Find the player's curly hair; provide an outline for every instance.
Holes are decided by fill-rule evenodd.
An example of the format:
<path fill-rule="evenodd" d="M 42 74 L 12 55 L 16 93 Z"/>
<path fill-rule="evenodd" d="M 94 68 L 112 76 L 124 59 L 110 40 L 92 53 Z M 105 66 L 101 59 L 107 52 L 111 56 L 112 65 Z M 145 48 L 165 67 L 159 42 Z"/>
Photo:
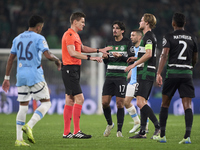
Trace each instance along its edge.
<path fill-rule="evenodd" d="M 125 25 L 122 21 L 117 20 L 113 22 L 112 26 L 112 28 L 114 24 L 117 24 L 121 30 L 125 31 L 124 32 L 123 34 L 124 34 L 126 30 L 126 26 Z"/>
<path fill-rule="evenodd" d="M 152 29 L 156 27 L 156 25 L 157 21 L 155 16 L 152 14 L 146 13 L 142 16 L 144 17 L 144 21 L 149 23 L 149 27 Z"/>
<path fill-rule="evenodd" d="M 35 26 L 39 23 L 44 23 L 44 21 L 42 17 L 38 15 L 32 15 L 29 20 L 28 25 L 29 23 L 29 27 L 37 27 Z"/>
<path fill-rule="evenodd" d="M 177 27 L 183 27 L 185 25 L 186 19 L 185 15 L 181 13 L 176 12 L 175 14 L 174 12 L 173 19 L 172 20 L 176 23 Z"/>

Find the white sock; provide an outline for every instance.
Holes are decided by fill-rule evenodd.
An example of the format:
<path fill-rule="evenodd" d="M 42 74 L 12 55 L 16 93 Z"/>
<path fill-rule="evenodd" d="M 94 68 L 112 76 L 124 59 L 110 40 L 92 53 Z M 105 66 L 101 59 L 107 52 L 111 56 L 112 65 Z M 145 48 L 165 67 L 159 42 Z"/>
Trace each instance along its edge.
<path fill-rule="evenodd" d="M 134 124 L 140 124 L 140 120 L 138 116 L 135 108 L 133 104 L 131 107 L 127 109 L 128 112 L 131 117 L 134 121 Z"/>
<path fill-rule="evenodd" d="M 49 101 L 47 102 L 42 102 L 40 106 L 36 109 L 32 117 L 27 124 L 31 127 L 29 128 L 33 128 L 33 127 L 38 121 L 42 119 L 50 108 L 51 106 L 51 102 Z"/>
<path fill-rule="evenodd" d="M 16 139 L 20 141 L 24 140 L 23 139 L 23 134 L 22 127 L 25 123 L 26 119 L 26 115 L 28 110 L 28 106 L 25 106 L 19 105 L 19 110 L 16 117 Z"/>

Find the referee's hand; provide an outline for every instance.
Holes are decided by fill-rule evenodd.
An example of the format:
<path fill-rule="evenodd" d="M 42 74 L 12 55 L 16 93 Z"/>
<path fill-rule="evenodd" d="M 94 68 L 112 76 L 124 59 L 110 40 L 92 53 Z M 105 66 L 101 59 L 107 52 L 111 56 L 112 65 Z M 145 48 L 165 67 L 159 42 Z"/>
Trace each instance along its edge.
<path fill-rule="evenodd" d="M 100 57 L 90 57 L 90 60 L 94 61 L 98 61 L 96 62 L 100 63 L 102 62 L 102 58 Z"/>

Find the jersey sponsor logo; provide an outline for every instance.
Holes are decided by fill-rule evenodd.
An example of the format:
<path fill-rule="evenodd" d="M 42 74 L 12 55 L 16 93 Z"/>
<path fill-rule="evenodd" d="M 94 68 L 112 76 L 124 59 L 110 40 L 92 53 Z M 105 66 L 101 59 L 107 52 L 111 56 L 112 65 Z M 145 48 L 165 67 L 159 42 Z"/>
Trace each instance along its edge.
<path fill-rule="evenodd" d="M 46 41 L 44 39 L 43 42 L 43 46 L 46 48 L 48 48 L 48 45 Z"/>
<path fill-rule="evenodd" d="M 163 39 L 163 43 L 162 41 L 163 46 L 165 46 L 167 42 L 167 41 L 164 37 Z"/>

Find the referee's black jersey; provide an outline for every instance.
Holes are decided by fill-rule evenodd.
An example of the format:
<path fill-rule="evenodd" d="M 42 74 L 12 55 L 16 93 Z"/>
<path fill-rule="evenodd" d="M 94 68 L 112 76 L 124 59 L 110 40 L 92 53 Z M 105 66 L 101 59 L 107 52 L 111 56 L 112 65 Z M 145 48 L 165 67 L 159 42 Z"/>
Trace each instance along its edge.
<path fill-rule="evenodd" d="M 193 52 L 197 52 L 198 48 L 197 41 L 196 37 L 192 36 L 191 34 L 184 30 L 177 30 L 167 34 L 163 37 L 163 48 L 170 48 L 169 53 L 167 64 L 167 67 L 166 78 L 190 78 L 192 77 L 193 69 L 192 62 Z"/>
<path fill-rule="evenodd" d="M 138 59 L 139 59 L 146 53 L 146 49 L 151 49 L 152 51 L 152 57 L 148 60 L 146 62 L 142 63 L 137 66 L 137 79 L 140 80 L 145 80 L 154 81 L 155 77 L 156 69 L 156 58 L 157 40 L 155 34 L 151 31 L 147 31 L 149 32 L 146 32 L 142 39 L 140 43 L 140 45 L 138 53 Z"/>

